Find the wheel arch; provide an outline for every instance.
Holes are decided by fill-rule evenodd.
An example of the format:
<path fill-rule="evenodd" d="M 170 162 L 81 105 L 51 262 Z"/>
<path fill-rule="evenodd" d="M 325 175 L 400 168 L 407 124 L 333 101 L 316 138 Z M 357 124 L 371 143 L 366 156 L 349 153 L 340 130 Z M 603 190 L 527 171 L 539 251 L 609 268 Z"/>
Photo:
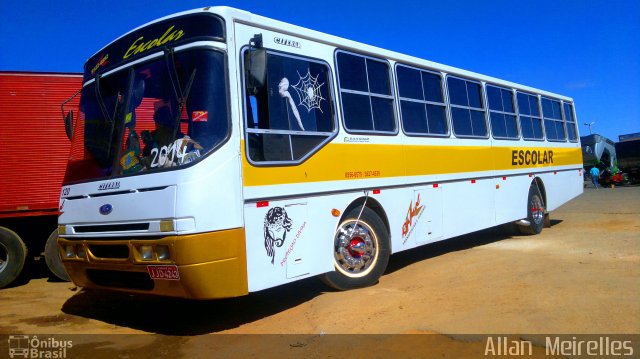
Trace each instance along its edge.
<path fill-rule="evenodd" d="M 542 198 L 543 203 L 546 209 L 548 201 L 547 200 L 547 195 L 545 186 L 543 180 L 539 177 L 535 177 L 533 181 L 531 182 L 531 186 L 537 186 L 541 192 Z"/>
<path fill-rule="evenodd" d="M 380 218 L 384 224 L 387 232 L 390 237 L 391 235 L 389 221 L 385 211 L 380 202 L 375 199 L 371 197 L 362 196 L 356 199 L 349 204 L 345 209 L 343 213 L 343 217 L 341 221 L 343 220 L 345 215 L 355 208 L 364 205 L 375 212 Z M 366 199 L 366 204 L 364 203 Z"/>

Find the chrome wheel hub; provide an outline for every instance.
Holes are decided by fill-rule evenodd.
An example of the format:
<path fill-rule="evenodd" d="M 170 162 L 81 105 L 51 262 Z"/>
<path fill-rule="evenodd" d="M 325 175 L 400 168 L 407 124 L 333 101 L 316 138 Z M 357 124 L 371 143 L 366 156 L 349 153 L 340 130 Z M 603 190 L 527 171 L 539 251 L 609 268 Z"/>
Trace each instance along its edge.
<path fill-rule="evenodd" d="M 543 222 L 544 216 L 544 208 L 542 202 L 538 196 L 532 196 L 531 203 L 530 202 L 532 218 L 535 223 L 539 224 Z"/>
<path fill-rule="evenodd" d="M 356 220 L 351 220 L 342 224 L 337 233 L 335 239 L 335 248 L 334 257 L 337 269 L 344 274 L 351 277 L 358 277 L 363 276 L 369 273 L 377 259 L 378 247 L 376 234 L 370 226 L 363 222 L 358 222 L 356 226 Z"/>

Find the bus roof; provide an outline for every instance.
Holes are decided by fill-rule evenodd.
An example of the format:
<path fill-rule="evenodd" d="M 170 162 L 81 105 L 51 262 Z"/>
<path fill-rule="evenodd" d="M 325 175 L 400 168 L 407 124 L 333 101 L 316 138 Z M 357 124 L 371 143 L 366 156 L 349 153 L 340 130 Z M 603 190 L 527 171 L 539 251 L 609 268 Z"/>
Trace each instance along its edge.
<path fill-rule="evenodd" d="M 142 25 L 122 35 L 96 52 L 92 57 L 99 53 L 111 44 L 129 34 L 154 23 L 169 19 L 174 17 L 203 12 L 208 12 L 220 15 L 227 21 L 237 22 L 302 38 L 322 43 L 343 49 L 361 53 L 419 67 L 440 71 L 459 76 L 478 80 L 501 86 L 510 87 L 523 91 L 535 93 L 569 102 L 573 102 L 572 98 L 520 84 L 446 65 L 370 45 L 313 30 L 251 13 L 240 9 L 224 6 L 215 6 L 195 9 L 176 13 L 157 19 Z"/>

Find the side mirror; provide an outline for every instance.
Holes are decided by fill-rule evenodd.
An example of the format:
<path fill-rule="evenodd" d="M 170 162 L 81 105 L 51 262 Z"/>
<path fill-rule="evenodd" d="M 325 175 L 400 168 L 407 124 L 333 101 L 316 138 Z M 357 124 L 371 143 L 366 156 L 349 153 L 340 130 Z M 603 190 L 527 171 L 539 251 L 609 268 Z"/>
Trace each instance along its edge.
<path fill-rule="evenodd" d="M 73 111 L 70 111 L 65 115 L 64 120 L 65 130 L 67 137 L 71 140 L 73 136 Z"/>
<path fill-rule="evenodd" d="M 262 34 L 257 34 L 252 38 L 250 39 L 249 48 L 245 54 L 246 84 L 249 91 L 254 94 L 258 92 L 258 88 L 264 87 L 266 82 L 266 51 L 263 47 Z"/>
<path fill-rule="evenodd" d="M 246 77 L 247 75 L 247 87 L 252 93 L 256 93 L 258 88 L 264 87 L 266 82 L 266 49 L 249 49 L 245 57 L 245 67 L 247 70 Z"/>

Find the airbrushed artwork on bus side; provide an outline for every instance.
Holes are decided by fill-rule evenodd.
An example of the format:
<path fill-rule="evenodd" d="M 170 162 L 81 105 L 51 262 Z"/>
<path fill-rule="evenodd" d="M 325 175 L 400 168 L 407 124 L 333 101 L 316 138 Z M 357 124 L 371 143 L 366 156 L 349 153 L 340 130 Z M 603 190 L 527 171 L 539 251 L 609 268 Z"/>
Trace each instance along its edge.
<path fill-rule="evenodd" d="M 293 221 L 287 214 L 284 208 L 280 207 L 274 207 L 269 210 L 266 215 L 264 221 L 264 245 L 268 256 L 271 257 L 271 263 L 274 264 L 275 256 L 275 247 L 282 247 L 286 239 L 286 235 L 292 228 Z"/>
<path fill-rule="evenodd" d="M 410 203 L 402 228 L 402 232 L 403 244 L 406 243 L 417 224 L 424 211 L 423 212 L 424 206 L 420 200 L 420 194 L 418 194 L 417 198 L 414 206 L 413 199 Z"/>
<path fill-rule="evenodd" d="M 299 126 L 303 131 L 305 130 L 297 107 L 302 106 L 309 112 L 314 109 L 318 109 L 322 112 L 320 104 L 322 100 L 327 100 L 322 96 L 321 88 L 325 83 L 319 83 L 317 74 L 314 78 L 307 69 L 307 74 L 303 77 L 298 71 L 299 81 L 294 85 L 290 85 L 290 80 L 286 77 L 282 78 L 278 86 L 278 92 L 281 97 L 286 99 Z M 290 86 L 295 90 L 299 100 L 299 104 L 296 105 L 291 94 L 288 90 Z"/>

